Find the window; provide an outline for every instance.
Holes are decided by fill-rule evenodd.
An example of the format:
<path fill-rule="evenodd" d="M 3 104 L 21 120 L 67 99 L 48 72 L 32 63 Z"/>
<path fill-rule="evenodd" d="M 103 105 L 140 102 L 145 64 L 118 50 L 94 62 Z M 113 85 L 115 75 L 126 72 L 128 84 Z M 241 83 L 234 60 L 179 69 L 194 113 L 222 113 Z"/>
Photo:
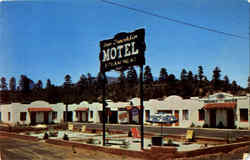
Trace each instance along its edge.
<path fill-rule="evenodd" d="M 20 121 L 26 121 L 26 112 L 20 112 Z"/>
<path fill-rule="evenodd" d="M 183 110 L 183 120 L 189 120 L 188 110 Z"/>
<path fill-rule="evenodd" d="M 248 121 L 248 109 L 240 109 L 240 121 L 243 121 L 244 122 Z"/>
<path fill-rule="evenodd" d="M 150 119 L 150 110 L 146 110 L 145 112 L 146 116 L 146 121 Z"/>
<path fill-rule="evenodd" d="M 8 121 L 12 120 L 11 119 L 11 112 L 8 112 Z"/>
<path fill-rule="evenodd" d="M 205 113 L 204 109 L 200 109 L 198 110 L 199 114 L 199 121 L 203 121 L 205 118 Z"/>
<path fill-rule="evenodd" d="M 93 116 L 93 111 L 90 111 L 90 117 L 92 120 Z"/>
<path fill-rule="evenodd" d="M 57 118 L 57 112 L 52 112 L 52 120 L 58 119 Z"/>

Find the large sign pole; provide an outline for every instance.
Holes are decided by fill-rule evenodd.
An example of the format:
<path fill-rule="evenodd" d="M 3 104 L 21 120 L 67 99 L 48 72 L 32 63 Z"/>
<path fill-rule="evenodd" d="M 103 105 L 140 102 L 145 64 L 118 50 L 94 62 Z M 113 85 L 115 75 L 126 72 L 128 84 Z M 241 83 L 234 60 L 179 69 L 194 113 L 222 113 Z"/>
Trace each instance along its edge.
<path fill-rule="evenodd" d="M 103 89 L 102 101 L 103 109 L 102 114 L 103 128 L 103 146 L 105 146 L 106 142 L 105 144 L 106 140 L 105 142 L 106 139 L 105 136 L 106 138 L 106 134 L 105 130 L 106 131 L 105 127 L 106 119 L 106 106 L 105 97 L 106 87 L 105 82 L 106 84 L 106 79 L 105 72 L 100 73 L 102 74 L 102 78 L 103 82 L 102 81 L 103 85 L 102 83 Z"/>
<path fill-rule="evenodd" d="M 143 84 L 143 65 L 141 65 L 140 68 L 140 109 L 141 113 L 140 111 L 141 122 L 140 120 L 141 124 L 141 150 L 145 149 L 144 148 L 144 121 L 143 123 L 144 119 L 144 110 L 143 101 L 144 97 Z"/>

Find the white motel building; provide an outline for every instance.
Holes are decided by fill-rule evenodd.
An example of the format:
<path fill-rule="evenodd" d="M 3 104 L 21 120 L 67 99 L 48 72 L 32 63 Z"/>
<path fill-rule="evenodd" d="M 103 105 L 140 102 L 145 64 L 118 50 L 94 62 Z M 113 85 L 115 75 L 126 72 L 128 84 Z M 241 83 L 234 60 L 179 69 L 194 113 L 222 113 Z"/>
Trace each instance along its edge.
<path fill-rule="evenodd" d="M 170 96 L 160 100 L 156 99 L 152 99 L 144 102 L 144 124 L 149 119 L 150 115 L 161 112 L 168 113 L 174 115 L 179 120 L 173 124 L 169 124 L 169 126 L 180 127 L 201 126 L 206 125 L 210 127 L 216 128 L 220 125 L 229 128 L 250 128 L 249 115 L 250 117 L 250 95 L 242 96 L 234 96 L 227 93 L 219 92 L 204 98 L 192 97 L 189 99 L 184 99 L 178 96 Z M 11 125 L 22 124 L 33 125 L 41 123 L 49 124 L 52 123 L 59 123 L 65 121 L 65 107 L 64 103 L 50 104 L 44 101 L 36 101 L 29 104 L 13 103 L 0 105 L 0 121 Z M 107 100 L 107 110 L 106 115 L 107 119 L 107 123 L 116 124 L 134 124 L 139 123 L 140 98 L 134 98 L 127 102 L 112 102 L 111 100 Z M 85 101 L 79 104 L 72 104 L 68 106 L 68 112 L 67 117 L 68 121 L 73 122 L 98 123 L 102 123 L 102 103 L 89 103 Z"/>

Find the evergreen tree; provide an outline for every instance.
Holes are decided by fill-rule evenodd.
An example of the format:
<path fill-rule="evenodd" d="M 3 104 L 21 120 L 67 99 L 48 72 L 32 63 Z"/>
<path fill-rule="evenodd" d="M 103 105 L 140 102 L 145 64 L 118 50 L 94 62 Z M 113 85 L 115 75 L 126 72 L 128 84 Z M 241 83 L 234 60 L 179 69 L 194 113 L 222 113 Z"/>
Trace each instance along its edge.
<path fill-rule="evenodd" d="M 93 83 L 93 78 L 91 74 L 89 73 L 87 73 L 87 76 L 88 86 L 91 87 Z"/>
<path fill-rule="evenodd" d="M 63 85 L 65 87 L 71 87 L 72 83 L 71 77 L 68 73 L 64 78 L 65 81 Z"/>
<path fill-rule="evenodd" d="M 224 76 L 223 85 L 223 91 L 228 91 L 229 87 L 229 79 L 227 75 Z"/>
<path fill-rule="evenodd" d="M 119 81 L 120 88 L 123 88 L 125 85 L 126 78 L 124 72 L 122 71 L 120 71 L 120 75 L 118 79 Z"/>
<path fill-rule="evenodd" d="M 145 84 L 149 84 L 153 83 L 153 77 L 151 72 L 151 68 L 148 66 L 145 67 L 144 78 L 144 82 Z"/>
<path fill-rule="evenodd" d="M 25 92 L 29 92 L 30 90 L 30 79 L 25 75 L 21 75 L 19 82 L 19 85 L 20 91 Z"/>
<path fill-rule="evenodd" d="M 50 79 L 47 79 L 46 88 L 47 89 L 51 87 L 52 86 L 51 81 Z"/>
<path fill-rule="evenodd" d="M 187 76 L 187 80 L 191 82 L 193 82 L 194 79 L 192 71 L 189 71 Z"/>
<path fill-rule="evenodd" d="M 198 75 L 199 81 L 202 81 L 204 74 L 203 76 L 204 71 L 203 73 L 203 67 L 202 66 L 198 66 Z"/>
<path fill-rule="evenodd" d="M 184 69 L 183 68 L 181 74 L 180 78 L 182 82 L 186 80 L 187 80 L 187 71 Z"/>
<path fill-rule="evenodd" d="M 77 86 L 81 89 L 85 89 L 87 87 L 88 83 L 86 76 L 83 74 L 80 76 L 80 80 L 77 82 Z"/>
<path fill-rule="evenodd" d="M 15 77 L 11 77 L 9 81 L 9 87 L 10 91 L 16 91 L 16 81 Z"/>
<path fill-rule="evenodd" d="M 234 79 L 232 82 L 232 94 L 235 95 L 237 94 L 238 90 L 238 86 L 236 81 Z"/>
<path fill-rule="evenodd" d="M 1 77 L 1 82 L 0 87 L 2 91 L 4 91 L 8 90 L 6 79 L 5 77 Z"/>
<path fill-rule="evenodd" d="M 166 68 L 161 68 L 159 77 L 159 81 L 160 83 L 165 82 L 167 81 L 168 75 Z"/>
<path fill-rule="evenodd" d="M 0 85 L 1 90 L 0 93 L 0 103 L 5 104 L 9 102 L 9 94 L 7 85 L 6 80 L 6 78 L 5 77 L 1 77 L 0 82 L 1 82 Z"/>
<path fill-rule="evenodd" d="M 72 97 L 73 99 L 72 84 L 71 77 L 68 73 L 64 78 L 65 82 L 64 80 L 63 88 L 63 92 L 62 99 L 65 105 L 65 122 L 68 122 L 68 105 L 72 103 L 73 101 Z"/>
<path fill-rule="evenodd" d="M 132 85 L 136 85 L 138 82 L 138 78 L 136 70 L 135 71 L 134 67 L 129 67 L 127 74 L 127 80 L 129 85 L 131 86 Z"/>
<path fill-rule="evenodd" d="M 43 87 L 42 81 L 41 80 L 38 80 L 37 84 L 36 82 L 36 88 L 38 89 L 42 89 Z"/>
<path fill-rule="evenodd" d="M 221 74 L 220 76 L 221 69 L 220 71 L 219 67 L 215 67 L 215 69 L 213 71 L 213 76 L 212 83 L 215 90 L 217 90 L 221 88 L 221 83 L 220 78 Z"/>

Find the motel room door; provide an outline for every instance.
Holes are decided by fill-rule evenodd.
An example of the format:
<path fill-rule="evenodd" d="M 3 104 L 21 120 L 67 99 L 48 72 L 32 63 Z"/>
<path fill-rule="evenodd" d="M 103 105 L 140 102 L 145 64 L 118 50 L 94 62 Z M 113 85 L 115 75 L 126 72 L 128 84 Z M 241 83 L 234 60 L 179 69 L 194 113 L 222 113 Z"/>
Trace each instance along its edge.
<path fill-rule="evenodd" d="M 44 123 L 47 124 L 48 124 L 49 120 L 48 121 L 49 113 L 50 112 L 43 112 L 44 116 Z"/>
<path fill-rule="evenodd" d="M 30 112 L 30 120 L 32 125 L 36 124 L 36 112 Z"/>
<path fill-rule="evenodd" d="M 175 110 L 174 115 L 176 117 L 177 121 L 175 124 L 175 126 L 179 126 L 179 111 L 177 110 Z"/>
<path fill-rule="evenodd" d="M 233 128 L 235 124 L 234 123 L 234 110 L 232 109 L 228 109 L 227 112 L 227 127 L 229 128 Z"/>
<path fill-rule="evenodd" d="M 214 109 L 210 110 L 210 127 L 216 128 L 216 111 L 217 110 Z"/>
<path fill-rule="evenodd" d="M 79 120 L 80 122 L 84 121 L 82 119 L 82 116 L 83 112 L 78 112 Z"/>

